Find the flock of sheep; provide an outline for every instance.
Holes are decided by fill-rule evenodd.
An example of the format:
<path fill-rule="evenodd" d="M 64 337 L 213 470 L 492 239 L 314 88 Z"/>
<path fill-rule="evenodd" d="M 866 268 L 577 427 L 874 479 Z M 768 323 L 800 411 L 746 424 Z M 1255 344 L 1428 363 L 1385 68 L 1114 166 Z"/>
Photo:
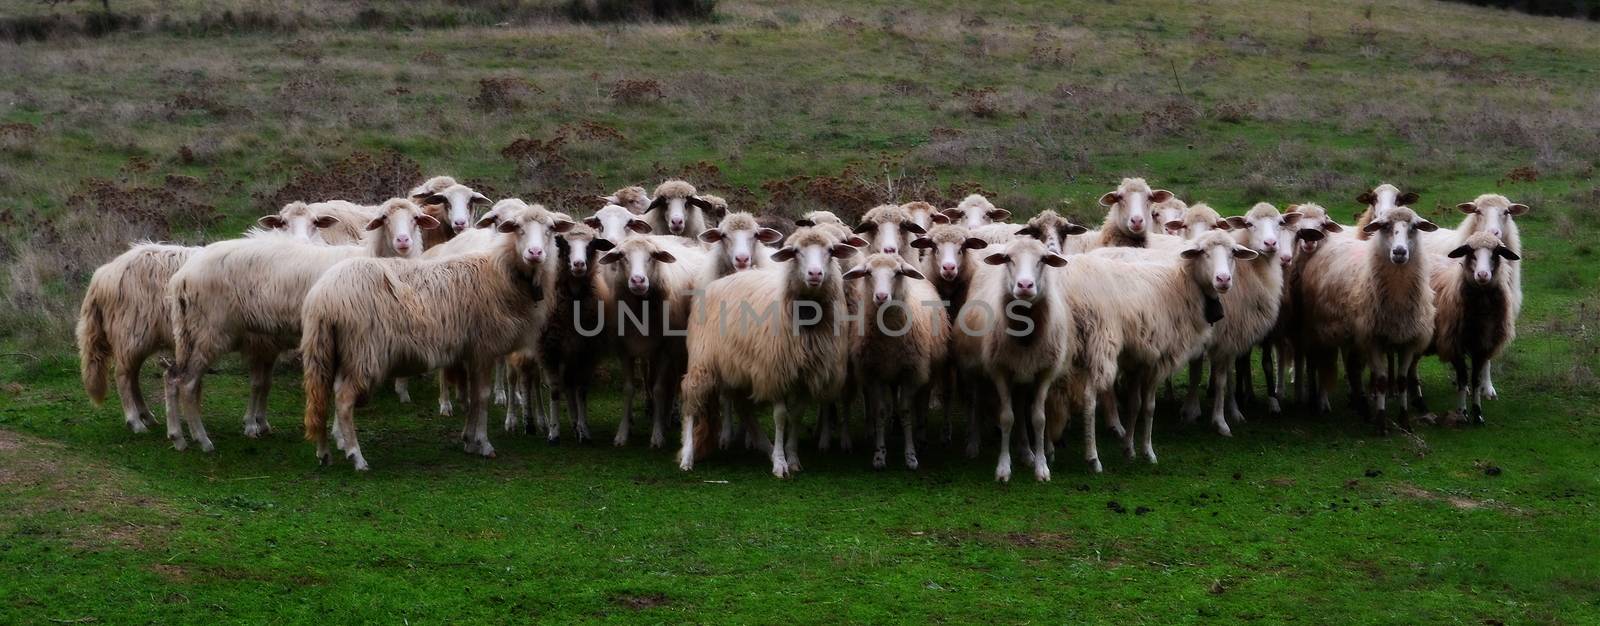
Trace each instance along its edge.
<path fill-rule="evenodd" d="M 1223 436 L 1242 418 L 1238 398 L 1252 391 L 1250 354 L 1260 347 L 1268 410 L 1278 412 L 1291 365 L 1296 399 L 1324 412 L 1341 357 L 1353 408 L 1386 430 L 1391 396 L 1405 427 L 1422 405 L 1416 366 L 1429 353 L 1454 367 L 1460 413 L 1481 423 L 1483 399 L 1495 397 L 1488 365 L 1512 338 L 1521 300 L 1517 217 L 1529 209 L 1492 193 L 1457 206 L 1466 218 L 1453 230 L 1434 225 L 1409 208 L 1418 198 L 1385 183 L 1359 197 L 1365 208 L 1356 227 L 1339 226 L 1320 205 L 1256 206 L 1232 218 L 1131 177 L 1098 199 L 1108 213 L 1097 231 L 1046 211 L 1021 224 L 977 194 L 943 211 L 925 202 L 877 206 L 852 227 L 824 210 L 793 221 L 739 212 L 681 180 L 619 190 L 582 219 L 513 198 L 497 202 L 444 175 L 375 207 L 340 201 L 289 204 L 239 238 L 197 247 L 140 243 L 94 272 L 76 328 L 85 389 L 98 404 L 113 368 L 127 426 L 139 433 L 156 424 L 137 382 L 143 361 L 164 350 L 174 355 L 164 378 L 168 438 L 180 450 L 192 439 L 212 451 L 201 417 L 202 378 L 222 355 L 239 351 L 250 369 L 251 390 L 243 431 L 252 438 L 270 431 L 265 403 L 278 355 L 298 349 L 304 370 L 306 436 L 327 464 L 330 403 L 334 445 L 360 470 L 367 469 L 353 422 L 353 409 L 390 380 L 402 401 L 410 401 L 407 378 L 439 372 L 441 415 L 465 401 L 465 451 L 492 458 L 487 419 L 492 402 L 506 404 L 505 430 L 542 429 L 552 443 L 559 438 L 563 400 L 579 441 L 590 440 L 587 399 L 600 359 L 616 354 L 622 364 L 623 415 L 613 443 L 625 446 L 632 428 L 636 381 L 644 382 L 653 448 L 665 445 L 673 415 L 681 416 L 680 468 L 687 470 L 712 448 L 747 447 L 769 453 L 775 477 L 800 470 L 799 441 L 805 406 L 817 407 L 818 448 L 851 446 L 849 415 L 860 399 L 875 439 L 873 466 L 887 465 L 886 431 L 899 420 L 905 464 L 914 470 L 930 407 L 943 409 L 946 441 L 958 399 L 968 408 L 966 453 L 976 457 L 984 435 L 998 433 L 997 481 L 1009 481 L 1013 448 L 1042 481 L 1072 414 L 1081 417 L 1085 461 L 1098 473 L 1097 416 L 1119 437 L 1127 456 L 1157 461 L 1152 436 L 1157 389 L 1187 364 L 1189 385 L 1180 415 L 1190 423 L 1205 413 Z M 771 435 L 755 417 L 756 404 L 772 406 Z M 1209 407 L 1202 407 L 1203 362 L 1210 362 Z"/>

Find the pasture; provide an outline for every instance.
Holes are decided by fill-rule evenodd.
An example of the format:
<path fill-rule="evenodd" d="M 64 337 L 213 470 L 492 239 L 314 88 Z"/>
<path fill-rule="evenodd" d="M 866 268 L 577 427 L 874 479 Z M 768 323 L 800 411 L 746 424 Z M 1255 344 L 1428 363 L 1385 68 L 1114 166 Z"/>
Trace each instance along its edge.
<path fill-rule="evenodd" d="M 709 22 L 581 24 L 493 2 L 364 3 L 372 12 L 322 0 L 276 4 L 125 1 L 111 7 L 148 16 L 140 28 L 0 44 L 0 403 L 0 623 L 402 622 L 1033 622 L 1592 623 L 1600 619 L 1600 377 L 1600 227 L 1600 24 L 1435 2 L 1136 1 L 1016 4 L 720 1 Z M 205 415 L 217 452 L 176 451 L 158 434 L 130 434 L 113 399 L 93 408 L 80 385 L 72 328 L 89 273 L 139 239 L 200 243 L 229 238 L 288 201 L 313 196 L 379 201 L 430 175 L 448 173 L 486 192 L 584 213 L 599 192 L 681 176 L 741 209 L 789 217 L 824 208 L 853 219 L 878 202 L 927 199 L 945 207 L 976 191 L 1023 219 L 1049 208 L 1098 226 L 1097 197 L 1131 175 L 1236 216 L 1256 202 L 1318 202 L 1348 225 L 1360 192 L 1386 181 L 1420 193 L 1419 214 L 1453 227 L 1457 203 L 1495 192 L 1532 207 L 1522 226 L 1525 303 L 1482 427 L 1440 422 L 1383 437 L 1347 410 L 1341 384 L 1328 416 L 1294 407 L 1277 417 L 1252 404 L 1231 438 L 1178 422 L 1174 402 L 1157 404 L 1158 466 L 1123 459 L 1109 434 L 1100 437 L 1105 473 L 1086 472 L 1071 433 L 1048 482 L 995 483 L 992 438 L 976 461 L 934 438 L 916 470 L 874 470 L 858 409 L 854 452 L 804 450 L 806 471 L 780 482 L 756 452 L 717 452 L 682 473 L 667 450 L 652 450 L 637 418 L 630 447 L 609 445 L 621 408 L 614 362 L 601 369 L 591 411 L 595 445 L 502 432 L 492 411 L 493 460 L 462 453 L 459 419 L 437 416 L 433 379 L 412 381 L 413 404 L 381 392 L 357 412 L 370 472 L 318 466 L 299 429 L 304 403 L 297 363 L 278 363 L 268 414 L 277 431 L 253 441 L 239 432 L 248 390 L 244 365 L 230 356 L 207 378 Z M 1421 379 L 1435 410 L 1454 403 L 1448 370 L 1430 356 Z M 17 14 L 94 10 L 72 3 Z M 158 367 L 146 367 L 145 390 L 159 390 Z"/>

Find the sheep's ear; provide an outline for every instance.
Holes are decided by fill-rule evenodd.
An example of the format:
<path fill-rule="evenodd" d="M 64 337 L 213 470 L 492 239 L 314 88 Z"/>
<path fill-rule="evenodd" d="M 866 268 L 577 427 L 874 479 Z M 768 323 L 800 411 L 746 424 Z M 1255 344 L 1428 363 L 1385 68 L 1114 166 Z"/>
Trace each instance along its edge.
<path fill-rule="evenodd" d="M 801 218 L 794 220 L 795 226 L 800 227 L 813 227 L 816 225 L 814 221 L 809 219 Z"/>
<path fill-rule="evenodd" d="M 665 207 L 668 201 L 667 197 L 664 196 L 658 197 L 652 200 L 645 211 L 645 213 Z"/>
<path fill-rule="evenodd" d="M 1067 235 L 1080 235 L 1089 232 L 1089 229 L 1081 225 L 1068 222 L 1064 229 Z"/>
<path fill-rule="evenodd" d="M 499 222 L 499 217 L 494 211 L 486 214 L 475 223 L 474 228 L 487 228 L 494 225 Z"/>
<path fill-rule="evenodd" d="M 589 248 L 592 250 L 602 252 L 612 250 L 616 245 L 607 239 L 601 238 L 596 238 L 591 241 Z"/>
<path fill-rule="evenodd" d="M 855 280 L 867 276 L 870 272 L 864 264 L 852 268 L 842 274 L 842 278 L 846 280 Z"/>
<path fill-rule="evenodd" d="M 962 211 L 958 208 L 946 208 L 939 212 L 940 214 L 944 215 L 948 219 L 952 221 L 964 217 Z"/>
<path fill-rule="evenodd" d="M 1460 212 L 1466 214 L 1472 214 L 1477 212 L 1477 209 L 1474 203 L 1470 202 L 1464 202 L 1456 205 L 1456 209 Z"/>
<path fill-rule="evenodd" d="M 1151 202 L 1164 202 L 1172 198 L 1174 194 L 1168 190 L 1160 189 L 1153 190 L 1149 198 Z"/>
<path fill-rule="evenodd" d="M 776 229 L 768 228 L 762 228 L 756 232 L 755 236 L 758 241 L 764 244 L 771 244 L 780 241 L 783 237 L 782 233 Z"/>
<path fill-rule="evenodd" d="M 1520 216 L 1526 213 L 1530 210 L 1530 207 L 1524 204 L 1512 204 L 1508 209 L 1507 213 L 1512 216 Z"/>
<path fill-rule="evenodd" d="M 1251 260 L 1258 257 L 1259 253 L 1252 249 L 1237 245 L 1232 248 L 1232 256 L 1237 260 Z"/>
<path fill-rule="evenodd" d="M 651 255 L 653 260 L 659 263 L 672 263 L 677 261 L 676 257 L 667 251 L 662 250 L 652 251 Z"/>
<path fill-rule="evenodd" d="M 1323 224 L 1323 230 L 1327 232 L 1343 232 L 1344 228 L 1335 222 L 1325 220 Z"/>
<path fill-rule="evenodd" d="M 1043 233 L 1036 227 L 1032 226 L 1028 226 L 1018 230 L 1015 234 L 1017 236 L 1028 237 L 1043 240 Z"/>
<path fill-rule="evenodd" d="M 419 204 L 426 205 L 441 205 L 448 204 L 448 198 L 439 194 L 427 194 L 418 200 Z"/>
<path fill-rule="evenodd" d="M 1109 192 L 1102 195 L 1098 200 L 1099 204 L 1104 207 L 1111 207 L 1121 200 L 1121 196 L 1116 192 Z"/>
<path fill-rule="evenodd" d="M 1041 259 L 1046 265 L 1059 268 L 1064 266 L 1068 263 L 1068 259 L 1060 254 L 1052 253 L 1043 256 Z"/>
<path fill-rule="evenodd" d="M 1415 192 L 1404 192 L 1397 197 L 1396 202 L 1397 205 L 1406 206 L 1412 205 L 1418 202 L 1420 198 L 1419 194 Z"/>
<path fill-rule="evenodd" d="M 902 265 L 897 271 L 898 275 L 915 280 L 926 280 L 926 277 L 922 273 L 908 265 Z"/>
<path fill-rule="evenodd" d="M 320 216 L 313 221 L 313 225 L 317 228 L 324 229 L 331 227 L 339 223 L 340 221 L 337 217 L 331 216 Z"/>
<path fill-rule="evenodd" d="M 584 219 L 583 223 L 589 227 L 598 229 L 602 227 L 602 223 L 599 217 L 591 216 Z"/>
<path fill-rule="evenodd" d="M 517 222 L 508 220 L 497 223 L 497 230 L 502 233 L 510 233 L 519 232 L 521 229 L 521 224 Z"/>
<path fill-rule="evenodd" d="M 1164 227 L 1176 231 L 1180 231 L 1185 229 L 1187 224 L 1182 220 L 1171 220 L 1164 224 Z"/>
<path fill-rule="evenodd" d="M 717 243 L 723 239 L 722 233 L 719 229 L 713 228 L 702 231 L 698 237 L 698 240 L 704 243 L 711 244 Z"/>
<path fill-rule="evenodd" d="M 914 234 L 921 235 L 926 234 L 926 229 L 914 222 L 905 222 L 900 225 L 905 230 Z"/>
<path fill-rule="evenodd" d="M 1471 253 L 1472 249 L 1470 245 L 1462 245 L 1447 253 L 1447 258 L 1460 258 Z"/>
<path fill-rule="evenodd" d="M 620 205 L 620 201 L 618 199 L 614 194 L 610 196 L 594 196 L 598 199 L 608 204 L 616 204 Z"/>
<path fill-rule="evenodd" d="M 370 231 L 377 230 L 383 227 L 387 221 L 388 217 L 385 213 L 385 215 L 381 215 L 373 219 L 366 225 L 365 230 Z"/>
<path fill-rule="evenodd" d="M 1364 205 L 1371 205 L 1375 203 L 1376 199 L 1375 194 L 1370 191 L 1366 191 L 1357 196 L 1357 202 Z"/>
<path fill-rule="evenodd" d="M 283 218 L 278 215 L 267 215 L 258 219 L 258 224 L 262 227 L 268 229 L 277 229 L 284 228 L 287 223 Z"/>
<path fill-rule="evenodd" d="M 830 250 L 831 255 L 835 258 L 848 258 L 854 255 L 858 252 L 857 247 L 846 243 L 839 243 L 833 245 Z"/>
<path fill-rule="evenodd" d="M 863 222 L 856 227 L 852 232 L 856 234 L 868 233 L 869 232 L 875 232 L 878 226 L 876 222 Z"/>
<path fill-rule="evenodd" d="M 843 243 L 854 248 L 863 248 L 869 245 L 868 241 L 858 236 L 853 235 L 845 239 Z"/>
<path fill-rule="evenodd" d="M 715 212 L 716 208 L 713 204 L 697 196 L 690 196 L 685 200 L 688 204 L 702 210 L 702 211 Z"/>
<path fill-rule="evenodd" d="M 1307 241 L 1317 241 L 1326 237 L 1322 230 L 1311 228 L 1298 230 L 1296 235 L 1299 239 Z"/>
<path fill-rule="evenodd" d="M 791 260 L 796 257 L 797 251 L 793 246 L 786 246 L 773 253 L 770 257 L 773 261 L 784 262 Z"/>
<path fill-rule="evenodd" d="M 1203 254 L 1203 250 L 1196 248 L 1187 248 L 1180 253 L 1180 256 L 1185 259 L 1194 259 L 1199 257 Z"/>
<path fill-rule="evenodd" d="M 1244 216 L 1230 216 L 1223 221 L 1231 228 L 1244 229 L 1250 228 L 1251 224 Z"/>
<path fill-rule="evenodd" d="M 613 264 L 623 259 L 624 255 L 622 251 L 617 249 L 614 249 L 596 259 L 598 263 L 606 265 Z"/>
<path fill-rule="evenodd" d="M 1513 261 L 1520 260 L 1520 256 L 1505 246 L 1503 245 L 1497 247 L 1494 251 L 1495 254 L 1506 260 Z"/>
<path fill-rule="evenodd" d="M 984 263 L 991 265 L 1001 265 L 1006 264 L 1009 260 L 1009 256 L 1004 253 L 993 253 L 984 258 Z"/>
<path fill-rule="evenodd" d="M 647 221 L 635 218 L 629 221 L 628 225 L 628 229 L 640 234 L 648 234 L 653 230 L 651 226 Z"/>
<path fill-rule="evenodd" d="M 1369 223 L 1361 229 L 1362 231 L 1370 234 L 1379 231 L 1387 225 L 1387 222 L 1381 221 L 1375 221 Z"/>
<path fill-rule="evenodd" d="M 930 212 L 930 218 L 933 223 L 938 224 L 947 224 L 951 222 L 950 217 L 938 211 Z"/>
<path fill-rule="evenodd" d="M 1290 226 L 1296 224 L 1303 214 L 1298 212 L 1292 211 L 1281 216 L 1280 223 L 1281 226 Z"/>
<path fill-rule="evenodd" d="M 1005 209 L 996 208 L 987 211 L 985 215 L 992 221 L 997 222 L 1002 222 L 1010 218 L 1011 212 Z"/>
<path fill-rule="evenodd" d="M 415 192 L 411 194 L 410 198 L 415 201 L 422 203 L 426 199 L 431 196 L 436 195 L 431 192 L 424 191 L 422 192 Z"/>
<path fill-rule="evenodd" d="M 935 247 L 935 244 L 932 240 L 925 237 L 919 237 L 910 242 L 910 247 L 920 249 L 931 249 Z"/>
<path fill-rule="evenodd" d="M 560 233 L 564 233 L 569 231 L 577 225 L 574 221 L 563 219 L 558 219 L 553 224 L 551 228 L 554 232 Z"/>
<path fill-rule="evenodd" d="M 1419 230 L 1425 232 L 1432 232 L 1438 230 L 1439 227 L 1434 223 L 1430 221 L 1422 219 L 1415 222 L 1414 227 Z"/>
<path fill-rule="evenodd" d="M 976 249 L 982 249 L 988 247 L 989 242 L 981 238 L 969 237 L 962 242 L 962 248 L 967 250 Z"/>
<path fill-rule="evenodd" d="M 469 202 L 470 204 L 481 205 L 486 205 L 491 203 L 491 200 L 486 196 L 478 192 L 474 192 Z"/>
<path fill-rule="evenodd" d="M 425 230 L 430 230 L 438 228 L 442 223 L 434 217 L 424 214 L 415 215 L 415 222 L 418 227 Z"/>

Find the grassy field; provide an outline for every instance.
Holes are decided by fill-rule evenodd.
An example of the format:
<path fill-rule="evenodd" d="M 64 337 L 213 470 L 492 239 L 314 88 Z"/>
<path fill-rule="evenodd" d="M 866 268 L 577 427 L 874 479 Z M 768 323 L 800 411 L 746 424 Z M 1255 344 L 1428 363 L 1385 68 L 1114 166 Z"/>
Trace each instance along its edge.
<path fill-rule="evenodd" d="M 182 33 L 153 28 L 0 47 L 0 421 L 0 623 L 703 621 L 758 622 L 1029 622 L 1594 623 L 1600 620 L 1600 378 L 1600 263 L 1594 244 L 1600 212 L 1600 25 L 1433 2 L 1136 1 L 1061 3 L 722 2 L 711 23 L 603 26 L 510 18 L 501 26 L 355 28 L 349 3 L 307 0 L 282 5 L 238 2 L 126 2 L 119 9 L 200 21 L 220 5 L 259 12 L 272 29 Z M 78 383 L 70 330 L 88 273 L 140 237 L 198 243 L 230 236 L 296 194 L 379 199 L 430 173 L 450 173 L 491 191 L 581 212 L 592 193 L 682 174 L 744 209 L 789 214 L 816 207 L 854 213 L 885 199 L 952 198 L 979 189 L 1022 217 L 1052 206 L 1097 223 L 1094 198 L 1130 174 L 1236 214 L 1255 201 L 1320 203 L 1346 217 L 1358 192 L 1384 180 L 1421 193 L 1423 214 L 1454 225 L 1454 204 L 1494 191 L 1534 207 L 1522 224 L 1527 303 L 1483 428 L 1423 427 L 1414 435 L 1377 436 L 1347 413 L 1251 417 L 1230 439 L 1178 425 L 1167 403 L 1158 412 L 1159 467 L 1108 458 L 1106 474 L 1087 475 L 1070 443 L 1050 483 L 994 484 L 992 442 L 977 462 L 935 443 L 918 472 L 870 470 L 870 453 L 804 452 L 806 472 L 780 483 L 754 454 L 719 454 L 682 474 L 665 451 L 587 447 L 495 432 L 496 460 L 468 457 L 453 442 L 460 422 L 433 415 L 431 385 L 414 385 L 414 406 L 381 395 L 357 416 L 372 473 L 319 467 L 297 434 L 301 397 L 293 364 L 282 365 L 269 413 L 280 431 L 256 442 L 239 434 L 247 384 L 235 360 L 208 378 L 206 411 L 217 453 L 174 452 L 160 436 L 129 434 L 114 405 L 92 408 Z M 422 3 L 462 24 L 499 24 L 505 3 Z M 597 434 L 614 429 L 620 401 L 611 393 L 596 398 Z M 1451 395 L 1443 368 L 1429 361 L 1423 379 L 1436 406 Z"/>

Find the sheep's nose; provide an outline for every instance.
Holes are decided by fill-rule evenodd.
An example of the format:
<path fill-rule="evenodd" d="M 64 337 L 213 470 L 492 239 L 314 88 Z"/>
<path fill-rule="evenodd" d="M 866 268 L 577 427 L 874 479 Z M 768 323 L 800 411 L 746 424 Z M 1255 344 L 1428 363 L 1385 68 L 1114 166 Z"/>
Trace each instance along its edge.
<path fill-rule="evenodd" d="M 734 259 L 737 266 L 743 267 L 748 265 L 750 261 L 750 256 L 747 254 L 737 254 Z"/>
<path fill-rule="evenodd" d="M 1486 271 L 1477 271 L 1475 275 L 1476 278 L 1479 283 L 1487 283 L 1491 277 L 1490 273 Z"/>
<path fill-rule="evenodd" d="M 809 281 L 816 282 L 820 282 L 823 274 L 820 269 L 811 269 L 807 271 L 806 276 Z"/>
<path fill-rule="evenodd" d="M 1140 216 L 1135 216 L 1130 219 L 1130 228 L 1136 232 L 1142 230 L 1144 225 L 1144 218 Z"/>
<path fill-rule="evenodd" d="M 573 270 L 580 273 L 586 270 L 587 264 L 585 260 L 578 259 L 572 262 L 572 266 Z"/>
<path fill-rule="evenodd" d="M 542 247 L 529 247 L 526 252 L 526 256 L 532 260 L 541 260 L 544 256 L 545 253 Z"/>
<path fill-rule="evenodd" d="M 453 224 L 454 229 L 458 231 L 464 231 L 467 227 L 467 222 L 464 220 L 455 220 Z"/>
<path fill-rule="evenodd" d="M 889 254 L 896 254 L 898 250 L 895 246 L 891 245 L 883 246 L 882 252 Z"/>
<path fill-rule="evenodd" d="M 1031 279 L 1018 279 L 1016 282 L 1017 288 L 1022 291 L 1031 291 L 1035 286 L 1035 281 Z"/>
<path fill-rule="evenodd" d="M 889 294 L 885 292 L 875 292 L 874 297 L 875 301 L 880 304 L 887 302 L 889 299 Z"/>
<path fill-rule="evenodd" d="M 1231 284 L 1232 279 L 1231 274 L 1219 274 L 1215 277 L 1215 281 L 1218 288 L 1225 291 Z"/>
<path fill-rule="evenodd" d="M 944 262 L 941 266 L 941 270 L 944 272 L 953 274 L 957 270 L 957 265 L 953 262 Z"/>
<path fill-rule="evenodd" d="M 1264 242 L 1264 245 L 1269 252 L 1277 250 L 1278 242 L 1275 238 L 1273 239 L 1269 239 Z"/>
<path fill-rule="evenodd" d="M 1492 228 L 1488 230 L 1490 234 L 1497 238 L 1501 237 L 1503 233 L 1500 228 Z"/>
<path fill-rule="evenodd" d="M 681 219 L 672 219 L 669 224 L 670 228 L 675 231 L 681 231 L 684 226 L 684 221 Z"/>

